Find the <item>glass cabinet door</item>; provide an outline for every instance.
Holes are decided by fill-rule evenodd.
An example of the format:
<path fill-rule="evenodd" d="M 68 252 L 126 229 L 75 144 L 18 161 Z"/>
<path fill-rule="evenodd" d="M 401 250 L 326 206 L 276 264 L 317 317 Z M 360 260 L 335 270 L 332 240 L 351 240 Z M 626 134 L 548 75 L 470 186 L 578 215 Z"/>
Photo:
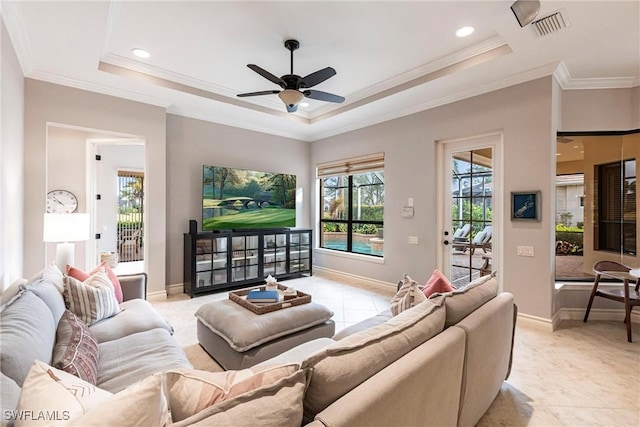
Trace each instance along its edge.
<path fill-rule="evenodd" d="M 227 237 L 221 237 L 219 238 L 200 238 L 196 239 L 196 263 L 195 270 L 196 274 L 194 288 L 198 289 L 227 283 L 227 276 L 226 272 L 227 264 Z"/>
<path fill-rule="evenodd" d="M 232 280 L 235 282 L 258 278 L 258 261 L 259 247 L 258 243 L 259 235 L 248 235 L 246 236 L 234 236 L 232 239 Z"/>
<path fill-rule="evenodd" d="M 286 234 L 265 234 L 263 239 L 264 243 L 263 248 L 263 271 L 265 277 L 269 275 L 274 276 L 287 273 L 286 264 Z"/>
<path fill-rule="evenodd" d="M 289 271 L 292 272 L 308 271 L 310 267 L 310 236 L 309 232 L 292 232 L 290 235 L 290 245 L 289 252 L 290 260 Z"/>

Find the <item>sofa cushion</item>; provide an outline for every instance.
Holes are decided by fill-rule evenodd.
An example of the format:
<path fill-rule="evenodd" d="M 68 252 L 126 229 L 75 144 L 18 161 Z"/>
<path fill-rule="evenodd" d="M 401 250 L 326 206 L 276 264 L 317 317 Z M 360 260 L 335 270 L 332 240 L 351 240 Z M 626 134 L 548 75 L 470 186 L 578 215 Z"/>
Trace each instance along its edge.
<path fill-rule="evenodd" d="M 237 371 L 211 372 L 199 370 L 171 371 L 166 373 L 165 386 L 168 394 L 173 422 L 180 421 L 193 415 L 219 402 L 230 399 L 236 396 L 256 389 L 274 384 L 279 380 L 292 374 L 300 369 L 298 364 L 287 364 L 289 365 L 264 366 L 260 368 L 251 368 Z"/>
<path fill-rule="evenodd" d="M 74 313 L 66 309 L 58 325 L 56 333 L 56 341 L 53 353 L 53 366 L 67 372 L 95 385 L 97 381 L 97 375 L 99 351 L 97 340 L 87 325 L 80 321 Z"/>
<path fill-rule="evenodd" d="M 312 302 L 297 306 L 293 309 L 283 309 L 261 315 L 255 314 L 230 300 L 222 300 L 206 304 L 199 307 L 195 315 L 208 329 L 225 340 L 236 352 L 243 352 L 283 336 L 289 335 L 295 332 L 307 329 L 313 326 L 323 324 L 333 316 L 333 312 L 322 305 Z"/>
<path fill-rule="evenodd" d="M 72 419 L 64 426 L 167 426 L 171 421 L 171 417 L 162 385 L 163 377 L 160 373 L 148 376 L 104 400 L 81 416 Z"/>
<path fill-rule="evenodd" d="M 418 283 L 405 274 L 402 283 L 402 285 L 392 299 L 390 307 L 391 312 L 394 316 L 422 302 L 426 301 L 426 296 L 424 295 L 419 287 Z"/>
<path fill-rule="evenodd" d="M 28 287 L 40 280 L 43 280 L 52 283 L 58 290 L 62 294 L 64 289 L 63 280 L 63 274 L 56 265 L 54 261 L 46 267 L 36 275 L 29 279 L 25 286 Z"/>
<path fill-rule="evenodd" d="M 119 392 L 131 384 L 155 373 L 171 370 L 192 369 L 192 365 L 188 361 L 184 352 L 167 330 L 157 328 L 147 331 L 133 334 L 115 340 L 99 343 L 98 386 L 113 393 Z"/>
<path fill-rule="evenodd" d="M 44 417 L 40 420 L 24 418 L 16 421 L 16 425 L 46 425 L 59 424 L 80 416 L 110 397 L 111 393 L 100 389 L 91 384 L 86 382 L 75 376 L 50 366 L 37 360 L 31 367 L 25 380 L 20 395 L 17 410 L 33 411 L 33 418 L 38 418 L 39 410 L 46 411 L 54 415 L 55 419 Z"/>
<path fill-rule="evenodd" d="M 6 417 L 7 411 L 11 411 L 17 408 L 19 397 L 21 390 L 15 381 L 0 372 L 0 408 L 2 416 L 2 425 L 4 426 L 7 421 Z"/>
<path fill-rule="evenodd" d="M 64 300 L 62 294 L 53 283 L 45 279 L 40 279 L 31 285 L 25 287 L 28 291 L 32 292 L 46 303 L 54 317 L 55 324 L 57 325 L 65 310 L 66 309 Z"/>
<path fill-rule="evenodd" d="M 361 331 L 363 331 L 375 326 L 383 324 L 393 317 L 391 313 L 390 308 L 381 312 L 374 316 L 368 318 L 355 324 L 349 326 L 343 329 L 339 332 L 334 335 L 333 339 L 337 341 Z"/>
<path fill-rule="evenodd" d="M 172 335 L 173 329 L 169 323 L 158 313 L 148 301 L 140 299 L 133 299 L 120 304 L 120 310 L 116 315 L 92 324 L 90 328 L 99 343 L 109 341 L 140 332 L 146 331 L 157 328 L 165 329 Z"/>
<path fill-rule="evenodd" d="M 13 282 L 10 286 L 5 289 L 1 291 L 0 298 L 0 308 L 11 301 L 16 295 L 24 289 L 24 285 L 29 281 L 23 278 L 19 278 Z"/>
<path fill-rule="evenodd" d="M 84 322 L 89 326 L 96 322 L 114 315 L 119 312 L 119 307 L 113 291 L 113 286 L 103 269 L 99 271 L 84 281 L 80 281 L 70 276 L 65 276 L 64 287 L 64 297 L 67 307 L 78 316 Z"/>
<path fill-rule="evenodd" d="M 455 289 L 446 276 L 437 269 L 435 269 L 432 275 L 423 288 L 423 292 L 426 297 L 428 297 L 436 293 L 441 293 L 454 291 Z"/>
<path fill-rule="evenodd" d="M 312 368 L 313 373 L 309 387 L 305 395 L 304 413 L 306 422 L 310 422 L 314 416 L 336 400 L 387 366 L 443 330 L 445 318 L 444 306 L 436 304 L 432 301 L 426 301 L 412 308 L 406 310 L 382 324 L 349 336 L 307 357 L 303 363 L 302 368 Z"/>
<path fill-rule="evenodd" d="M 0 369 L 4 374 L 12 379 L 21 387 L 33 362 L 38 359 L 50 364 L 54 345 L 56 326 L 53 316 L 49 308 L 41 299 L 31 292 L 23 291 L 2 308 L 0 315 Z"/>
<path fill-rule="evenodd" d="M 275 383 L 237 396 L 211 406 L 188 418 L 173 424 L 174 427 L 199 426 L 263 426 L 298 427 L 302 424 L 303 412 L 303 397 L 308 380 L 309 371 L 305 370 L 298 370 L 292 374 L 281 379 Z"/>
<path fill-rule="evenodd" d="M 118 303 L 123 303 L 123 293 L 121 285 L 117 275 L 113 271 L 109 265 L 105 260 L 99 265 L 92 270 L 91 272 L 87 273 L 75 267 L 68 265 L 66 267 L 66 274 L 82 282 L 86 281 L 90 276 L 94 274 L 103 269 L 106 273 L 113 286 L 115 296 Z"/>
<path fill-rule="evenodd" d="M 483 276 L 474 280 L 464 287 L 448 293 L 440 294 L 434 294 L 432 298 L 442 295 L 444 298 L 444 303 L 446 307 L 446 315 L 445 328 L 456 324 L 485 303 L 497 296 L 498 288 L 498 283 L 495 277 L 495 272 L 494 274 Z"/>

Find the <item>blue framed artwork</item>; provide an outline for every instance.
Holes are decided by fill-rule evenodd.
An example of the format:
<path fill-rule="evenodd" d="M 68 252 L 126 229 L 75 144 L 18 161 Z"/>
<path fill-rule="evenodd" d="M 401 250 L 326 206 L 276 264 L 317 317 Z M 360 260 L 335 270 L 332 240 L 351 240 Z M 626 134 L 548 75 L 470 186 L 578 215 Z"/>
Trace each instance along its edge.
<path fill-rule="evenodd" d="M 527 192 L 511 192 L 511 221 L 540 221 L 540 217 L 541 191 L 529 191 Z"/>

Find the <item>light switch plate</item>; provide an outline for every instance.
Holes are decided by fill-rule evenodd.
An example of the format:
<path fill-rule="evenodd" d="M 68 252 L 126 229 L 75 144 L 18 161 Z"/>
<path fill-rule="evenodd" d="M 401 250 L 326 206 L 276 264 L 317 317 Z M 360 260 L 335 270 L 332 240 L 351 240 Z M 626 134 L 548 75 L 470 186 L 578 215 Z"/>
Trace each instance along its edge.
<path fill-rule="evenodd" d="M 517 255 L 520 256 L 529 257 L 533 257 L 534 255 L 534 247 L 532 246 L 517 246 Z"/>
<path fill-rule="evenodd" d="M 418 236 L 409 236 L 408 239 L 408 243 L 414 245 L 418 245 Z"/>

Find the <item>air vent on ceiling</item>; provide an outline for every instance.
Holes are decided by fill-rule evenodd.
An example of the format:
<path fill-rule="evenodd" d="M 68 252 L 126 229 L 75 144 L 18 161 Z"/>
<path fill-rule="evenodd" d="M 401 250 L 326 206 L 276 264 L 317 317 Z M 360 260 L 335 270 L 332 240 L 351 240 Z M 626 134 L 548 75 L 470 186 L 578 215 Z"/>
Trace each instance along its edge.
<path fill-rule="evenodd" d="M 571 26 L 567 18 L 565 9 L 561 9 L 553 13 L 542 18 L 532 22 L 531 26 L 532 25 L 536 33 L 540 37 L 545 36 Z"/>

